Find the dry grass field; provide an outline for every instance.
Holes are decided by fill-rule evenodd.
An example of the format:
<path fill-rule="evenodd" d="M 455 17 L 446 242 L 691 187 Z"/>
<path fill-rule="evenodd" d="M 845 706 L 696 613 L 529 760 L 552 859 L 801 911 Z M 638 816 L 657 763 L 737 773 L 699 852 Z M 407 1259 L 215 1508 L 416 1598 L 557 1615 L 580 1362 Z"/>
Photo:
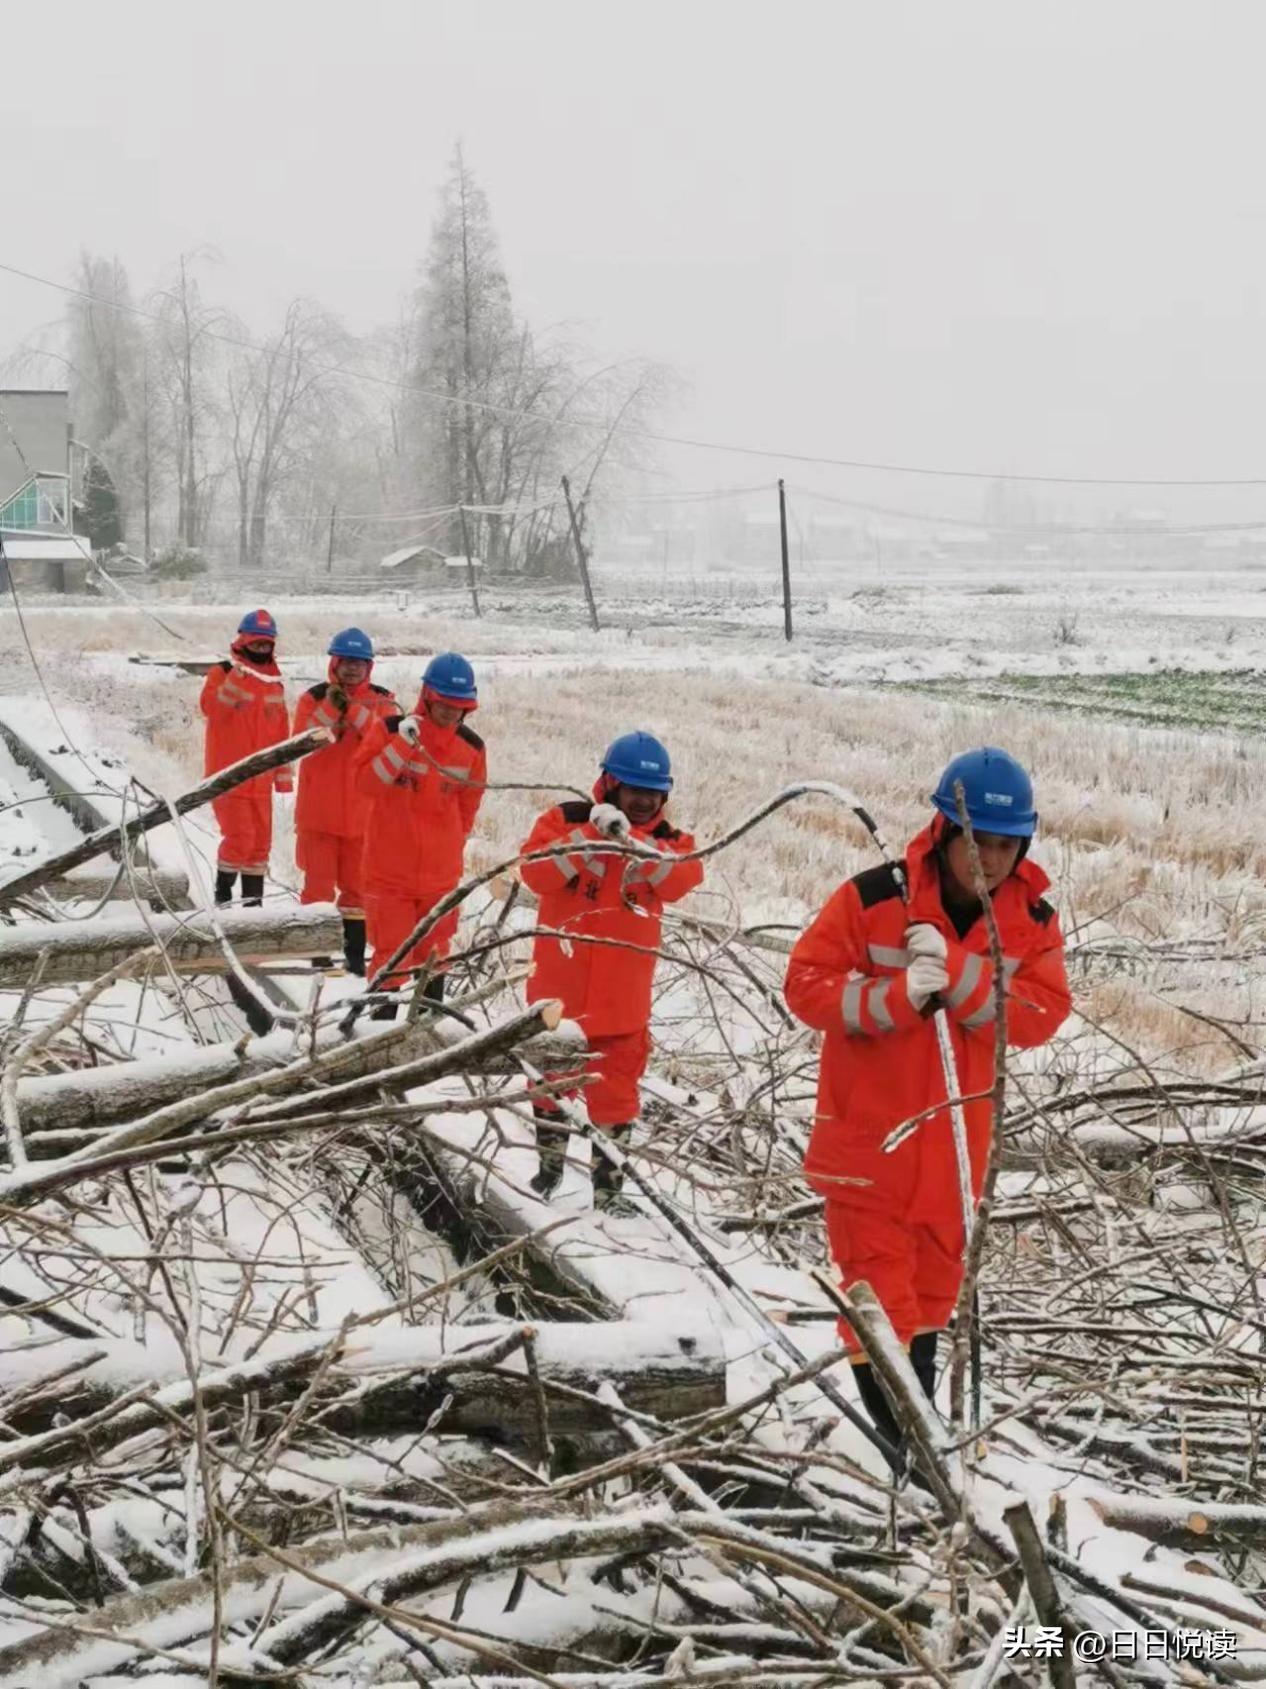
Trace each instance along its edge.
<path fill-rule="evenodd" d="M 1214 1071 L 1238 1053 L 1228 1038 L 1186 1011 L 1231 1022 L 1239 1039 L 1257 1046 L 1258 952 L 1266 949 L 1266 740 L 1250 735 L 1150 728 L 1050 707 L 1043 697 L 974 700 L 960 692 L 828 686 L 771 677 L 767 649 L 700 648 L 697 628 L 680 664 L 662 644 L 550 625 L 437 619 L 419 609 L 393 615 L 363 614 L 386 652 L 375 676 L 411 700 L 427 652 L 460 647 L 475 660 L 483 697 L 476 724 L 488 742 L 492 782 L 540 783 L 541 793 L 490 790 L 471 846 L 470 865 L 479 868 L 513 855 L 535 815 L 559 787 L 590 788 L 602 746 L 619 731 L 643 725 L 669 742 L 678 778 L 672 811 L 704 843 L 792 780 L 829 779 L 857 792 L 895 845 L 924 823 L 930 786 L 949 755 L 975 742 L 1001 742 L 1034 769 L 1043 823 L 1036 855 L 1051 875 L 1065 927 L 1075 942 L 1120 938 L 1151 946 L 1175 940 L 1213 940 L 1232 963 L 1218 968 L 1140 954 L 1136 965 L 1085 979 L 1079 1002 L 1088 1015 L 1155 1060 Z M 88 711 L 101 746 L 120 753 L 141 779 L 173 789 L 194 783 L 200 772 L 199 680 L 175 670 L 130 664 L 129 653 L 181 648 L 139 612 L 39 608 L 27 613 L 27 630 L 53 698 Z M 698 902 L 709 913 L 736 921 L 802 922 L 841 879 L 873 859 L 862 829 L 826 798 L 799 800 L 723 854 Z M 306 603 L 278 607 L 291 695 L 324 672 L 327 632 L 352 617 L 353 606 Z M 213 655 L 224 641 L 227 611 L 163 606 L 160 613 L 195 654 Z M 36 691 L 30 659 L 11 611 L 0 618 L 0 651 L 10 692 Z M 280 810 L 273 870 L 281 884 L 295 883 L 288 811 Z"/>

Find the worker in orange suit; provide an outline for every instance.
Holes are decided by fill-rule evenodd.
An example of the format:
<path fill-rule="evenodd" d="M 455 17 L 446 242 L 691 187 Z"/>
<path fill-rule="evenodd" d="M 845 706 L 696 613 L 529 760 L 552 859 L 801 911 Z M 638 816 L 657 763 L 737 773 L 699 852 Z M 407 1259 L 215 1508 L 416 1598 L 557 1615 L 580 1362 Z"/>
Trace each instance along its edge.
<path fill-rule="evenodd" d="M 208 776 L 286 739 L 290 729 L 283 685 L 275 659 L 277 627 L 269 611 L 262 609 L 250 612 L 241 620 L 228 658 L 209 669 L 200 698 L 200 709 L 206 720 L 204 770 Z M 220 832 L 215 900 L 220 905 L 230 903 L 239 873 L 244 904 L 261 904 L 271 848 L 273 793 L 293 791 L 293 771 L 288 764 L 248 781 L 213 801 L 212 807 Z"/>
<path fill-rule="evenodd" d="M 361 630 L 353 627 L 338 632 L 329 643 L 327 679 L 301 694 L 294 713 L 293 731 L 297 735 L 316 725 L 334 734 L 333 744 L 306 757 L 299 766 L 295 819 L 297 864 L 303 874 L 300 903 L 336 902 L 342 915 L 345 963 L 350 974 L 365 975 L 366 923 L 360 884 L 367 802 L 355 786 L 354 761 L 368 731 L 378 719 L 402 714 L 391 691 L 371 682 L 374 654 L 372 640 Z"/>
<path fill-rule="evenodd" d="M 457 927 L 457 910 L 450 912 L 381 979 L 373 978 L 435 904 L 456 886 L 461 877 L 466 842 L 477 816 L 487 779 L 484 741 L 467 723 L 479 700 L 471 663 L 457 653 L 444 653 L 433 658 L 426 669 L 413 715 L 381 717 L 370 726 L 353 761 L 355 788 L 366 802 L 362 881 L 371 954 L 371 980 L 376 990 L 395 990 L 405 983 L 408 970 L 439 964 L 447 955 Z M 438 967 L 423 992 L 434 1003 L 443 1000 L 444 974 Z M 397 1004 L 387 1002 L 373 1011 L 376 1018 L 395 1018 Z"/>
<path fill-rule="evenodd" d="M 698 860 L 678 861 L 695 850 L 693 837 L 673 827 L 664 813 L 673 783 L 668 749 L 648 732 L 632 732 L 614 740 L 603 758 L 592 801 L 562 803 L 541 815 L 520 850 L 524 858 L 566 843 L 575 847 L 567 853 L 521 865 L 522 881 L 540 897 L 538 924 L 561 935 L 536 938 L 527 1001 L 556 998 L 585 1032 L 590 1052 L 584 1098 L 591 1123 L 609 1133 L 622 1149 L 629 1141 L 640 1106 L 640 1081 L 649 1059 L 652 988 L 664 908 L 702 884 L 703 866 Z M 548 1200 L 562 1180 L 568 1135 L 551 1100 L 534 1102 L 539 1168 L 531 1183 L 537 1194 Z M 594 1156 L 594 1206 L 616 1216 L 636 1212 L 622 1193 L 622 1176 L 605 1156 Z M 639 842 L 655 853 L 647 858 L 602 853 L 593 847 L 603 841 Z"/>
<path fill-rule="evenodd" d="M 842 1286 L 867 1281 L 887 1314 L 929 1398 L 934 1390 L 938 1333 L 949 1323 L 963 1279 L 963 1200 L 934 1015 L 946 1014 L 965 1120 L 971 1196 L 978 1201 L 992 1134 L 997 1002 L 988 928 L 974 884 L 955 791 L 960 782 L 1002 948 L 1007 1044 L 1028 1049 L 1050 1040 L 1072 1008 L 1058 916 L 1045 897 L 1049 878 L 1027 854 L 1038 820 L 1030 775 L 1007 751 L 982 746 L 950 762 L 933 796 L 934 815 L 904 853 L 905 901 L 897 871 L 886 864 L 862 871 L 837 889 L 793 948 L 784 987 L 787 1004 L 801 1021 L 824 1034 L 814 1126 L 804 1163 L 810 1182 L 824 1198 L 827 1240 Z M 859 1391 L 878 1429 L 895 1450 L 901 1442 L 898 1424 L 847 1320 L 840 1320 L 840 1335 L 852 1354 Z M 917 1129 L 889 1153 L 882 1146 L 894 1127 L 918 1119 Z"/>

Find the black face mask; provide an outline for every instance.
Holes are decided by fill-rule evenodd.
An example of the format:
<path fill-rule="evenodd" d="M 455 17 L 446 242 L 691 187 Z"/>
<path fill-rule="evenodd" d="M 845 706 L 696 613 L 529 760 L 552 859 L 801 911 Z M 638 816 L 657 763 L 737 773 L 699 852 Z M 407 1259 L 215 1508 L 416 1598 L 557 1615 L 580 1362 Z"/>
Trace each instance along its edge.
<path fill-rule="evenodd" d="M 261 666 L 271 662 L 273 658 L 273 647 L 260 651 L 256 651 L 244 645 L 240 650 L 240 654 L 250 662 Z"/>

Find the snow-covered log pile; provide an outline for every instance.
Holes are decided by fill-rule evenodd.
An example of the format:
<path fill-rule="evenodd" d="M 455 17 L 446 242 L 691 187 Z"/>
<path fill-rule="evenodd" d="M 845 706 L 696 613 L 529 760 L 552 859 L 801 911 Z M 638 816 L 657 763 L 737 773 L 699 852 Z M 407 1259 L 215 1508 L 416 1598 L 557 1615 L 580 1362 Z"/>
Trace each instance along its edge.
<path fill-rule="evenodd" d="M 1137 1653 L 1082 1668 L 1082 1682 L 1232 1682 L 1266 1677 L 1266 1515 L 1258 1466 L 1263 1400 L 1262 1231 L 1253 1075 L 1241 1065 L 1223 1087 L 1167 1084 L 1138 1058 L 1102 1075 L 1085 1025 L 1012 1078 L 1009 1150 L 981 1278 L 983 1389 L 979 1413 L 928 1410 L 880 1313 L 859 1291 L 853 1312 L 878 1370 L 890 1380 L 929 1487 L 889 1487 L 883 1462 L 838 1404 L 856 1399 L 836 1342 L 818 1215 L 799 1174 L 813 1107 L 814 1045 L 778 996 L 787 935 L 694 918 L 668 921 L 657 1008 L 658 1056 L 632 1158 L 641 1216 L 604 1221 L 589 1207 L 588 1142 L 577 1132 L 558 1199 L 535 1201 L 529 1078 L 577 1066 L 578 1037 L 547 1004 L 525 1011 L 517 994 L 532 911 L 471 900 L 445 1004 L 388 1027 L 346 1016 L 348 986 L 318 976 L 277 1033 L 193 1044 L 204 1011 L 179 976 L 30 994 L 0 1050 L 3 1353 L 0 1386 L 0 1687 L 141 1681 L 346 1685 L 444 1682 L 470 1689 L 637 1689 L 663 1682 L 724 1686 L 1038 1683 L 1054 1663 L 1008 1650 L 1010 1626 L 1137 1638 Z M 1133 1157 L 1097 1156 L 1078 1135 L 1102 1127 L 1140 1134 Z"/>

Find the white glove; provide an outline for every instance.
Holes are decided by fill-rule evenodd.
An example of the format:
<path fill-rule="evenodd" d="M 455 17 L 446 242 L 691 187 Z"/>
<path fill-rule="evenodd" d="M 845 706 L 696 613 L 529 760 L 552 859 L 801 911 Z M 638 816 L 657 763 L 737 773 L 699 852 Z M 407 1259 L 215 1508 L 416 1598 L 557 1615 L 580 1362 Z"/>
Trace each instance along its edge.
<path fill-rule="evenodd" d="M 615 805 L 608 803 L 599 803 L 594 805 L 590 812 L 589 821 L 606 838 L 623 840 L 629 837 L 631 829 L 628 817 Z"/>
<path fill-rule="evenodd" d="M 421 734 L 421 723 L 416 716 L 410 715 L 405 717 L 399 722 L 398 735 L 412 748 L 418 744 Z"/>
<path fill-rule="evenodd" d="M 934 957 L 916 956 L 911 962 L 906 972 L 907 994 L 912 1007 L 922 1009 L 931 997 L 947 990 L 949 985 L 949 975 L 945 961 Z"/>
<path fill-rule="evenodd" d="M 946 962 L 948 953 L 947 941 L 939 929 L 928 923 L 917 923 L 909 926 L 905 933 L 905 944 L 911 959 L 921 957 Z"/>

